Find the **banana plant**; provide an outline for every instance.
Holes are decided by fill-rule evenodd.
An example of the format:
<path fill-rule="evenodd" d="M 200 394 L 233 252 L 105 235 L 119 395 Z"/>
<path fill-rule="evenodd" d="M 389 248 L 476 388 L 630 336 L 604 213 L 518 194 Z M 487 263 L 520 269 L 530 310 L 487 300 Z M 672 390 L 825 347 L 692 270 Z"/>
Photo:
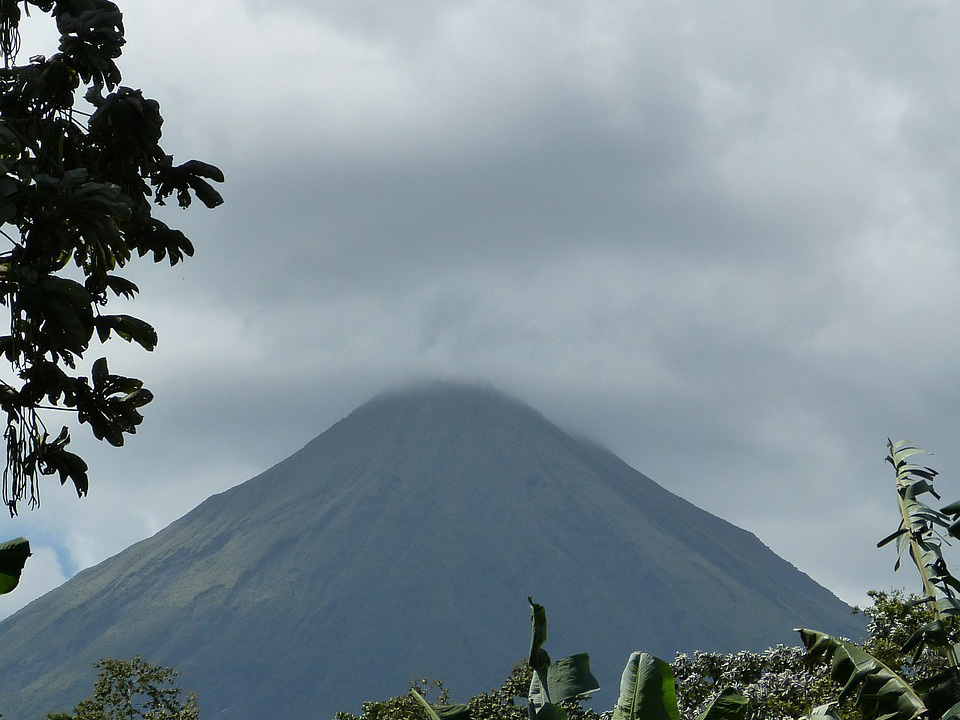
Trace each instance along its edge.
<path fill-rule="evenodd" d="M 529 664 L 533 671 L 529 696 L 531 720 L 564 720 L 566 715 L 558 703 L 598 690 L 600 686 L 590 672 L 588 655 L 584 653 L 551 663 L 542 646 L 546 639 L 546 616 L 544 608 L 530 599 L 533 629 Z M 620 693 L 612 720 L 680 720 L 673 671 L 669 664 L 647 653 L 633 652 L 628 660 L 621 678 Z M 718 695 L 697 720 L 744 720 L 747 708 L 747 700 L 730 687 Z"/>
<path fill-rule="evenodd" d="M 542 647 L 547 637 L 546 613 L 543 606 L 528 598 L 531 607 L 532 625 L 531 647 L 528 662 L 532 672 L 530 688 L 528 695 L 530 720 L 565 720 L 566 714 L 560 703 L 597 691 L 600 685 L 590 671 L 588 654 L 582 653 L 551 662 L 548 654 Z"/>
<path fill-rule="evenodd" d="M 876 544 L 881 547 L 895 541 L 897 550 L 895 569 L 899 569 L 904 555 L 909 556 L 919 572 L 923 589 L 922 602 L 930 604 L 934 619 L 916 631 L 903 646 L 903 653 L 913 652 L 914 663 L 927 650 L 944 653 L 948 668 L 932 678 L 913 684 L 854 643 L 813 630 L 798 629 L 811 662 L 822 660 L 831 664 L 831 675 L 842 687 L 840 699 L 851 698 L 866 720 L 951 720 L 960 719 L 960 669 L 958 665 L 959 647 L 951 642 L 944 620 L 960 614 L 960 581 L 950 573 L 942 554 L 945 533 L 960 539 L 960 501 L 937 510 L 926 501 L 928 496 L 941 500 L 933 485 L 938 471 L 916 463 L 913 459 L 928 452 L 905 441 L 894 442 L 888 439 L 888 454 L 886 458 L 895 472 L 900 522 L 896 531 Z"/>
<path fill-rule="evenodd" d="M 528 696 L 528 711 L 530 720 L 566 720 L 567 716 L 561 704 L 597 691 L 601 687 L 590 671 L 588 654 L 582 653 L 551 662 L 549 655 L 543 648 L 547 635 L 546 613 L 544 607 L 527 598 L 531 608 L 532 626 L 531 646 L 528 662 L 532 672 Z M 630 656 L 621 678 L 620 695 L 611 720 L 680 720 L 673 671 L 669 664 L 647 653 L 635 652 Z M 747 700 L 732 688 L 726 688 L 716 696 L 696 720 L 745 720 L 748 705 Z M 466 705 L 431 705 L 413 688 L 410 693 L 422 708 L 428 720 L 471 720 L 470 708 Z M 812 715 L 810 720 L 838 720 L 832 714 Z"/>

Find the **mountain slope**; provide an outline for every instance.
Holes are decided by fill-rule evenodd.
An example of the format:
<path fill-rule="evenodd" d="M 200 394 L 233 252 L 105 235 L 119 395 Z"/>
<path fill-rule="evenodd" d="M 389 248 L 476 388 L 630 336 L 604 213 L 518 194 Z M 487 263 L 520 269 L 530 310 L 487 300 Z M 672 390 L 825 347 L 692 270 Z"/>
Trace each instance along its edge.
<path fill-rule="evenodd" d="M 155 536 L 80 574 L 0 624 L 0 711 L 13 720 L 25 720 L 68 705 L 87 691 L 96 658 L 137 654 L 179 668 L 183 686 L 199 691 L 203 717 L 325 719 L 338 710 L 358 711 L 360 702 L 402 692 L 412 677 L 442 678 L 458 698 L 495 686 L 527 651 L 529 624 L 526 597 L 531 594 L 549 610 L 551 652 L 557 656 L 588 650 L 609 705 L 628 652 L 641 648 L 668 658 L 677 650 L 758 649 L 794 638 L 791 628 L 803 625 L 856 635 L 862 628 L 843 603 L 768 549 L 753 536 L 671 494 L 599 446 L 572 438 L 531 409 L 488 388 L 437 384 L 377 396 L 286 460 L 246 483 L 211 498 Z"/>

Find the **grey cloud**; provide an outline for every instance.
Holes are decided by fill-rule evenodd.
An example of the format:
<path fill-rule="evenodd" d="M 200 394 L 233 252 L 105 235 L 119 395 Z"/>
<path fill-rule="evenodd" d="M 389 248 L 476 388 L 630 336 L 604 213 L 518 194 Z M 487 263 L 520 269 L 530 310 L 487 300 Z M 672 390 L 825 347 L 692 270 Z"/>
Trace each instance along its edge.
<path fill-rule="evenodd" d="M 181 268 L 137 268 L 144 298 L 129 309 L 157 324 L 162 342 L 153 357 L 121 348 L 115 368 L 142 374 L 158 397 L 137 440 L 119 454 L 86 442 L 97 470 L 94 496 L 79 502 L 62 493 L 21 525 L 55 546 L 78 545 L 77 566 L 114 551 L 200 500 L 278 461 L 385 386 L 428 375 L 481 378 L 521 397 L 569 429 L 596 438 L 666 487 L 752 530 L 791 561 L 854 601 L 869 587 L 913 580 L 890 576 L 891 558 L 872 549 L 893 522 L 892 485 L 881 458 L 886 435 L 905 434 L 937 451 L 936 466 L 948 472 L 957 456 L 957 303 L 956 103 L 945 89 L 956 84 L 956 47 L 945 35 L 958 10 L 933 3 L 865 8 L 855 4 L 565 3 L 265 3 L 223 0 L 205 16 L 192 14 L 187 38 L 153 39 L 139 24 L 162 28 L 169 11 L 154 4 L 127 8 L 128 26 L 139 34 L 129 73 L 164 102 L 169 150 L 215 162 L 227 172 L 226 204 L 215 212 L 165 213 L 195 240 L 198 256 Z M 101 528 L 104 512 L 125 518 L 119 529 Z M 147 498 L 152 512 L 130 509 Z"/>

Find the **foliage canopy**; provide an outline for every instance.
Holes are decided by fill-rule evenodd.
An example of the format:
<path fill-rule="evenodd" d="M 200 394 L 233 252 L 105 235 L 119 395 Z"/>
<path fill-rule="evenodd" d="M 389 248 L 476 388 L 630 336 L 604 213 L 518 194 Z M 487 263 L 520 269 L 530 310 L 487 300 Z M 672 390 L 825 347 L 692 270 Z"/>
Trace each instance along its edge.
<path fill-rule="evenodd" d="M 137 657 L 130 660 L 104 659 L 95 664 L 99 671 L 92 696 L 77 703 L 72 713 L 53 713 L 47 715 L 48 720 L 158 720 L 198 720 L 199 712 L 196 696 L 192 694 L 183 699 L 181 689 L 176 683 L 177 673 L 172 668 L 150 664 L 141 658 Z"/>
<path fill-rule="evenodd" d="M 721 694 L 724 688 L 735 688 L 746 700 L 744 720 L 792 719 L 824 717 L 810 714 L 819 706 L 826 706 L 836 699 L 841 687 L 831 678 L 828 664 L 808 662 L 803 647 L 778 645 L 761 652 L 742 651 L 734 653 L 697 652 L 690 654 L 679 653 L 670 665 L 675 681 L 675 691 L 680 717 L 692 720 L 701 716 Z M 919 602 L 919 596 L 898 590 L 868 592 L 872 605 L 854 610 L 868 617 L 868 634 L 863 649 L 907 676 L 917 679 L 934 677 L 947 667 L 941 653 L 929 648 L 915 662 L 912 653 L 901 650 L 911 636 L 933 620 L 930 604 Z M 466 702 L 471 720 L 526 720 L 529 713 L 525 701 L 533 671 L 528 661 L 515 666 L 500 687 L 474 696 Z M 364 702 L 360 716 L 344 712 L 338 713 L 338 720 L 427 720 L 424 711 L 409 693 L 385 700 Z M 434 707 L 454 707 L 441 681 L 419 680 L 412 682 L 412 688 L 432 702 Z M 610 717 L 611 711 L 602 713 L 583 704 L 583 695 L 561 703 L 568 720 L 599 720 Z M 861 720 L 863 716 L 851 699 L 835 704 L 832 713 L 843 720 Z"/>
<path fill-rule="evenodd" d="M 80 496 L 88 491 L 87 465 L 81 457 L 67 450 L 71 435 L 65 425 L 54 437 L 47 426 L 51 411 L 69 411 L 99 439 L 119 447 L 142 421 L 141 408 L 153 398 L 141 380 L 112 373 L 104 356 L 85 367 L 81 362 L 94 342 L 103 344 L 114 335 L 152 351 L 158 340 L 153 326 L 131 315 L 105 311 L 111 297 L 135 298 L 140 288 L 119 272 L 136 256 L 174 265 L 195 252 L 189 238 L 152 215 L 155 207 L 175 195 L 180 207 L 187 208 L 195 198 L 211 209 L 223 201 L 209 181 L 223 182 L 220 169 L 195 159 L 178 165 L 160 145 L 163 120 L 158 102 L 122 84 L 117 60 L 125 41 L 121 11 L 110 0 L 0 0 L 0 49 L 5 63 L 0 72 L 0 235 L 10 246 L 0 253 L 0 302 L 9 314 L 9 328 L 0 331 L 0 354 L 10 371 L 0 374 L 0 409 L 6 416 L 6 462 L 3 472 L 3 501 L 13 515 L 22 499 L 38 505 L 40 475 L 58 475 L 61 484 L 71 481 Z M 59 49 L 48 57 L 39 54 L 18 65 L 21 18 L 37 11 L 52 16 L 60 35 Z"/>
<path fill-rule="evenodd" d="M 879 542 L 878 546 L 895 543 L 898 555 L 897 568 L 905 555 L 914 563 L 922 583 L 924 593 L 909 604 L 925 607 L 924 622 L 903 640 L 898 652 L 911 655 L 908 660 L 890 655 L 890 645 L 878 645 L 877 649 L 888 654 L 885 659 L 842 639 L 809 629 L 799 630 L 811 661 L 823 660 L 830 668 L 831 677 L 843 686 L 838 699 L 851 701 L 866 720 L 960 720 L 960 648 L 957 644 L 957 617 L 960 613 L 960 581 L 950 571 L 941 552 L 947 535 L 960 539 L 960 501 L 935 509 L 927 496 L 942 500 L 933 485 L 938 471 L 915 462 L 925 451 L 905 441 L 888 441 L 888 461 L 895 472 L 900 521 L 897 530 Z M 929 669 L 916 669 L 921 659 L 939 655 L 939 660 Z M 893 613 L 894 618 L 907 612 Z"/>

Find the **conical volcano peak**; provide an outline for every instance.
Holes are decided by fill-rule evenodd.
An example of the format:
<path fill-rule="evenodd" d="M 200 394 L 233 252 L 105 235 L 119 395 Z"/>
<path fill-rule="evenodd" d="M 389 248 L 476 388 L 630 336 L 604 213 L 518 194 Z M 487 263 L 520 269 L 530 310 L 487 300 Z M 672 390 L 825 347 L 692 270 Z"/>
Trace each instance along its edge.
<path fill-rule="evenodd" d="M 204 716 L 251 720 L 269 715 L 284 720 L 330 719 L 339 710 L 358 713 L 362 702 L 404 693 L 414 677 L 441 678 L 457 699 L 495 687 L 529 650 L 528 596 L 550 608 L 552 647 L 589 651 L 594 673 L 604 687 L 594 702 L 613 704 L 623 663 L 637 649 L 667 658 L 679 651 L 759 649 L 796 639 L 791 628 L 804 626 L 856 637 L 863 629 L 842 602 L 744 531 L 680 499 L 599 446 L 573 438 L 528 406 L 488 386 L 439 380 L 387 391 L 361 406 L 284 461 L 245 483 L 210 498 L 164 530 L 76 577 L 4 621 L 0 663 L 0 691 L 6 715 L 25 718 L 67 708 L 88 692 L 91 663 L 101 658 L 138 655 L 179 669 L 183 686 L 198 691 Z"/>
<path fill-rule="evenodd" d="M 488 466 L 488 475 L 494 472 L 489 466 L 497 457 L 507 462 L 518 453 L 528 455 L 543 451 L 544 444 L 555 446 L 557 450 L 572 439 L 532 407 L 486 384 L 440 381 L 418 383 L 383 392 L 355 410 L 305 447 L 300 453 L 327 455 L 351 446 L 354 450 L 350 457 L 362 457 L 366 468 L 379 464 L 373 472 L 393 477 L 402 477 L 411 474 L 424 478 L 440 474 L 449 475 L 468 465 Z M 514 475 L 509 468 L 503 467 L 497 474 Z"/>
<path fill-rule="evenodd" d="M 350 417 L 376 416 L 393 421 L 406 417 L 411 421 L 429 418 L 434 422 L 467 422 L 481 418 L 499 423 L 521 419 L 527 422 L 547 422 L 540 413 L 521 401 L 502 392 L 489 383 L 441 380 L 417 382 L 382 392 L 353 412 Z"/>

